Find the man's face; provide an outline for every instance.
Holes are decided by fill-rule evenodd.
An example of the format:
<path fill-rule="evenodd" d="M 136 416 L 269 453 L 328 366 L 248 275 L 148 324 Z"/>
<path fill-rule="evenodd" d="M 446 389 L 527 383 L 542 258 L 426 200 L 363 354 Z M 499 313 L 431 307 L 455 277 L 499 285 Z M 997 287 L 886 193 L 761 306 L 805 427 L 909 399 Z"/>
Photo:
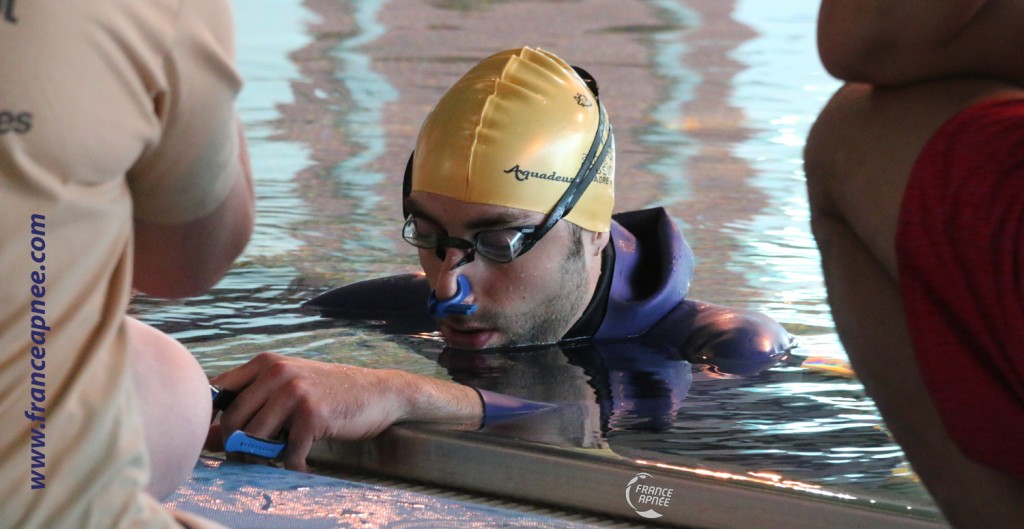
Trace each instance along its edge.
<path fill-rule="evenodd" d="M 478 305 L 477 311 L 468 316 L 448 316 L 439 322 L 440 329 L 450 346 L 466 349 L 556 342 L 572 327 L 591 299 L 600 263 L 600 249 L 584 235 L 582 242 L 567 221 L 561 221 L 525 254 L 508 263 L 497 263 L 477 254 L 473 261 L 453 270 L 453 266 L 467 254 L 465 249 L 447 248 L 442 261 L 433 249 L 419 249 L 419 259 L 430 285 L 439 300 L 451 299 L 457 289 L 457 277 L 462 274 L 470 281 L 471 293 L 463 302 Z M 545 215 L 520 209 L 467 203 L 437 194 L 417 191 L 408 196 L 406 207 L 419 224 L 444 233 L 448 236 L 473 241 L 479 231 L 536 225 L 543 222 Z"/>

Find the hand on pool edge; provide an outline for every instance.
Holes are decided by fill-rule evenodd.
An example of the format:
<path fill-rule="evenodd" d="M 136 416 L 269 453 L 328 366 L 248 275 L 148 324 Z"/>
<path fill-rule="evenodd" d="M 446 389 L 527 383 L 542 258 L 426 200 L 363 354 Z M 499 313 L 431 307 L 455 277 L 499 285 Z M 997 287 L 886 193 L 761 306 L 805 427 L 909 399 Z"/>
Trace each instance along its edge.
<path fill-rule="evenodd" d="M 281 457 L 286 469 L 308 471 L 306 459 L 314 441 L 325 439 L 344 441 L 372 438 L 394 423 L 409 421 L 435 422 L 474 427 L 479 425 L 483 415 L 480 399 L 472 388 L 455 383 L 400 371 L 372 369 L 293 358 L 273 353 L 262 353 L 245 364 L 214 377 L 210 382 L 220 387 L 238 391 L 239 395 L 221 416 L 219 428 L 211 427 L 211 435 L 220 439 L 208 439 L 207 447 L 222 446 L 227 435 L 236 430 L 242 430 L 251 435 L 271 439 L 287 434 L 287 445 Z"/>

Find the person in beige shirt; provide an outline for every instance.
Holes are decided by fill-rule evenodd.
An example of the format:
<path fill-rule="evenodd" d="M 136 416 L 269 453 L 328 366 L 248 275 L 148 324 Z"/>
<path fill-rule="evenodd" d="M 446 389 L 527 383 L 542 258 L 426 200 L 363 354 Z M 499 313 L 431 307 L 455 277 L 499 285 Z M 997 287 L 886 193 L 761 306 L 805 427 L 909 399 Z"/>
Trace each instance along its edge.
<path fill-rule="evenodd" d="M 253 194 L 246 152 L 233 102 L 241 83 L 234 69 L 230 5 L 224 0 L 68 0 L 60 2 L 5 2 L 0 26 L 0 269 L 5 270 L 0 285 L 0 483 L 4 503 L 0 523 L 3 528 L 93 528 L 144 527 L 207 526 L 209 522 L 164 511 L 157 499 L 171 492 L 192 470 L 207 432 L 211 409 L 208 382 L 196 360 L 175 340 L 125 314 L 133 289 L 155 296 L 180 297 L 201 294 L 221 278 L 249 240 L 253 221 Z"/>

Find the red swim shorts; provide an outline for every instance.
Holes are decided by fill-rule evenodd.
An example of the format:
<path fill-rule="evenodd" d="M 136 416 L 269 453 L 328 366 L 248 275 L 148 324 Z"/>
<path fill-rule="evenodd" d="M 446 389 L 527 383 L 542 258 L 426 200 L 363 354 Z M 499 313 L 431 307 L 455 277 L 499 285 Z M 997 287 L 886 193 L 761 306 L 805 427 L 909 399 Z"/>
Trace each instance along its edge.
<path fill-rule="evenodd" d="M 915 353 L 927 387 L 951 437 L 967 456 L 978 462 L 1024 479 L 1024 99 L 983 101 L 962 111 L 941 127 L 925 145 L 912 171 L 902 203 L 896 241 L 901 291 Z"/>

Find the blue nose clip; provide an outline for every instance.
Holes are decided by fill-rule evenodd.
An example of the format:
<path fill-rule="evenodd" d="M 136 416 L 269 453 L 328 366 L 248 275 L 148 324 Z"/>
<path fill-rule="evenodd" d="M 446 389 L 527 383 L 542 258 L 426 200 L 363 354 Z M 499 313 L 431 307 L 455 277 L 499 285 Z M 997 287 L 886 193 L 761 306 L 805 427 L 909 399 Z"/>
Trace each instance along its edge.
<path fill-rule="evenodd" d="M 428 300 L 428 310 L 432 317 L 439 319 L 453 315 L 460 315 L 464 316 L 469 315 L 477 310 L 477 304 L 468 304 L 460 303 L 471 294 L 471 287 L 467 278 L 460 274 L 457 278 L 457 291 L 453 297 L 443 301 L 439 301 L 436 296 L 435 292 L 432 291 Z"/>

